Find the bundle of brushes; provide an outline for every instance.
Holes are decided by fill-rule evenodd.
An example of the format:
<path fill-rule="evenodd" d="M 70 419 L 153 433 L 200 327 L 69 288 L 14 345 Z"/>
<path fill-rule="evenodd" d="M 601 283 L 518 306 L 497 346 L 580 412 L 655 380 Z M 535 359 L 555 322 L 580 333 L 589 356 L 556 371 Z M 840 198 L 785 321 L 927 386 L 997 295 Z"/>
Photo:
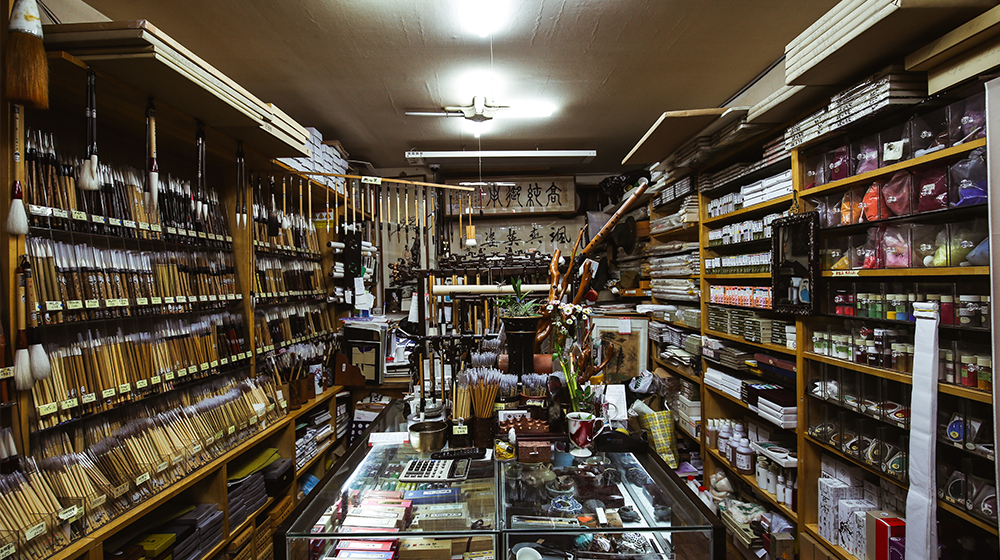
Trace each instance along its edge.
<path fill-rule="evenodd" d="M 256 263 L 256 280 L 255 291 L 259 294 L 265 294 L 271 297 L 279 296 L 313 294 L 321 293 L 324 287 L 322 267 L 319 262 L 297 260 L 293 261 L 277 258 L 257 258 Z"/>
<path fill-rule="evenodd" d="M 453 393 L 453 418 L 466 419 L 472 417 L 471 408 L 471 391 L 469 383 L 469 374 L 466 370 L 457 376 Z"/>
<path fill-rule="evenodd" d="M 487 351 L 485 352 L 472 352 L 470 356 L 470 365 L 473 367 L 496 367 L 498 355 L 497 352 Z"/>
<path fill-rule="evenodd" d="M 488 367 L 468 368 L 467 372 L 475 416 L 482 419 L 491 418 L 494 412 L 494 406 L 500 386 L 502 374 L 499 369 Z"/>
<path fill-rule="evenodd" d="M 548 376 L 544 374 L 532 373 L 522 375 L 521 379 L 522 387 L 522 395 L 526 397 L 545 397 L 548 391 L 547 386 L 548 380 Z"/>
<path fill-rule="evenodd" d="M 0 545 L 16 544 L 19 558 L 38 560 L 44 559 L 71 542 L 71 537 L 69 523 L 61 520 L 57 523 L 53 522 L 66 507 L 56 497 L 46 479 L 35 470 L 34 472 L 16 472 L 0 476 Z"/>
<path fill-rule="evenodd" d="M 114 318 L 161 313 L 186 313 L 196 306 L 202 308 L 218 307 L 236 298 L 235 262 L 232 253 L 221 251 L 165 251 L 159 252 L 100 248 L 84 243 L 70 244 L 39 237 L 29 237 L 28 250 L 34 274 L 34 297 L 40 304 L 42 324 Z"/>
<path fill-rule="evenodd" d="M 267 372 L 272 374 L 282 383 L 289 383 L 306 377 L 310 372 L 310 366 L 324 363 L 327 356 L 332 353 L 332 345 L 324 341 L 301 343 L 289 346 L 288 351 L 277 355 L 272 355 L 264 362 Z"/>
<path fill-rule="evenodd" d="M 333 332 L 333 325 L 327 312 L 325 303 L 304 303 L 290 306 L 275 307 L 267 310 L 255 312 L 254 328 L 258 352 L 282 347 L 304 338 L 315 338 Z"/>
<path fill-rule="evenodd" d="M 502 374 L 500 380 L 500 385 L 498 395 L 501 398 L 510 398 L 518 396 L 518 382 L 516 374 Z"/>
<path fill-rule="evenodd" d="M 127 331 L 120 327 L 114 332 L 103 332 L 99 329 L 87 329 L 76 333 L 76 341 L 61 345 L 50 344 L 47 348 L 51 366 L 51 376 L 36 382 L 31 388 L 35 412 L 32 421 L 33 429 L 45 429 L 90 413 L 102 411 L 156 393 L 172 390 L 179 381 L 210 376 L 221 367 L 248 358 L 242 316 L 226 311 L 183 319 L 166 319 L 145 327 L 151 330 Z"/>

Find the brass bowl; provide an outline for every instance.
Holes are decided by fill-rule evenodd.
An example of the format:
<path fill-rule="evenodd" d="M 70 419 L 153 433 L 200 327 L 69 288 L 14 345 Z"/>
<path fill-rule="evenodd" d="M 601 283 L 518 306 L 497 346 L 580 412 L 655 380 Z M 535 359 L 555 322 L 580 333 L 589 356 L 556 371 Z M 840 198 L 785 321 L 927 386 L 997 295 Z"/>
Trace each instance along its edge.
<path fill-rule="evenodd" d="M 416 451 L 420 453 L 432 453 L 443 449 L 447 440 L 447 436 L 448 422 L 434 421 L 436 422 L 422 422 L 414 424 L 409 428 L 409 439 L 411 447 Z"/>

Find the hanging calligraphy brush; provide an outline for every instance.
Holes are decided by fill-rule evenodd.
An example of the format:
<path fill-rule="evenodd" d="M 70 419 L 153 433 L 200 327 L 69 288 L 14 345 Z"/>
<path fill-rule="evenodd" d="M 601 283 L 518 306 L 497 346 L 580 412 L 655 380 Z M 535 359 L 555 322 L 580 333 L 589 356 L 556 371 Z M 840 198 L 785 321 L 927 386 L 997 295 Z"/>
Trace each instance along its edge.
<path fill-rule="evenodd" d="M 12 134 L 14 166 L 14 179 L 12 187 L 12 198 L 6 225 L 8 233 L 15 236 L 26 235 L 30 229 L 23 201 L 23 189 L 22 185 L 24 170 L 24 165 L 21 151 L 22 133 L 22 107 L 14 104 L 12 108 L 13 118 L 13 129 Z"/>
<path fill-rule="evenodd" d="M 149 159 L 148 164 L 148 190 L 150 197 L 151 205 L 154 210 L 158 207 L 159 176 L 157 159 L 156 142 L 156 128 L 155 105 L 152 97 L 147 102 L 147 129 L 148 155 Z"/>
<path fill-rule="evenodd" d="M 475 229 L 475 227 L 472 223 L 472 203 L 471 196 L 470 194 L 468 209 L 465 245 L 468 247 L 475 247 L 477 244 Z"/>
<path fill-rule="evenodd" d="M 269 178 L 269 187 L 271 198 L 271 204 L 267 216 L 267 237 L 277 237 L 280 232 L 280 226 L 277 214 L 277 211 L 275 195 L 276 185 L 273 176 Z"/>
<path fill-rule="evenodd" d="M 14 359 L 14 375 L 16 388 L 21 391 L 30 389 L 34 383 L 31 373 L 28 345 L 27 327 L 28 299 L 26 291 L 26 277 L 25 266 L 30 266 L 26 257 L 22 255 L 22 259 L 16 271 L 17 293 L 17 299 L 15 303 L 17 308 L 17 323 L 18 329 L 15 341 L 16 347 Z"/>
<path fill-rule="evenodd" d="M 47 109 L 49 105 L 48 93 L 49 77 L 47 59 L 44 47 L 41 20 L 36 0 L 16 0 L 10 13 L 4 65 L 5 69 L 6 97 L 10 103 L 41 109 Z"/>
<path fill-rule="evenodd" d="M 235 212 L 236 229 L 240 228 L 241 218 L 242 198 L 244 194 L 246 186 L 244 154 L 242 141 L 238 141 L 237 152 L 237 180 L 236 184 L 237 186 Z"/>
<path fill-rule="evenodd" d="M 96 72 L 91 68 L 87 69 L 87 106 L 86 110 L 87 130 L 87 156 L 80 170 L 80 176 L 77 183 L 82 190 L 89 191 L 100 191 L 100 184 L 98 178 L 98 159 L 96 134 L 97 130 L 96 119 L 97 115 L 96 102 Z"/>
<path fill-rule="evenodd" d="M 25 304 L 28 309 L 30 320 L 27 330 L 29 361 L 29 365 L 32 378 L 37 381 L 47 378 L 51 373 L 51 367 L 47 353 L 41 344 L 37 321 L 35 287 L 29 260 L 25 257 L 21 257 L 24 259 L 21 268 L 23 275 L 25 295 L 26 299 Z"/>

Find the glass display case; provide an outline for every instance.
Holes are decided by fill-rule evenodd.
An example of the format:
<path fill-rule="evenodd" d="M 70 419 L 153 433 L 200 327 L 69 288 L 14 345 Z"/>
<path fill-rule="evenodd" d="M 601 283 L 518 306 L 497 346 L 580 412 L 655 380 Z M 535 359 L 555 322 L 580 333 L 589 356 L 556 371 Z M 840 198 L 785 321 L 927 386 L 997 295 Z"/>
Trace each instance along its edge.
<path fill-rule="evenodd" d="M 424 458 L 407 444 L 391 443 L 368 446 L 370 433 L 407 431 L 403 402 L 393 401 L 275 532 L 275 560 L 317 560 L 325 558 L 355 558 L 369 560 L 478 558 L 515 559 L 522 548 L 536 549 L 522 553 L 520 558 L 584 558 L 603 559 L 621 558 L 722 560 L 725 555 L 724 526 L 655 454 L 599 452 L 583 460 L 565 453 L 553 452 L 550 460 L 535 463 L 499 462 L 488 459 L 472 461 L 463 480 L 403 483 L 399 479 L 410 460 Z"/>

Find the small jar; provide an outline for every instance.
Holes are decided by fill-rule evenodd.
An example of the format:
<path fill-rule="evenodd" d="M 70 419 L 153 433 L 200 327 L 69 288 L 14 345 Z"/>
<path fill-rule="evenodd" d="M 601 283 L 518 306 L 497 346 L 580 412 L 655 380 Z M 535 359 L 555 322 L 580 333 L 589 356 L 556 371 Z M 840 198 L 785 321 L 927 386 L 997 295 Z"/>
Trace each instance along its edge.
<path fill-rule="evenodd" d="M 978 386 L 978 381 L 977 368 L 978 370 L 977 357 L 974 355 L 963 355 L 960 357 L 961 369 L 961 386 L 974 387 Z"/>
<path fill-rule="evenodd" d="M 903 294 L 891 294 L 887 296 L 886 319 L 903 321 L 907 320 L 907 311 L 905 295 Z"/>
<path fill-rule="evenodd" d="M 882 367 L 882 356 L 878 349 L 874 340 L 866 340 L 865 345 L 866 361 L 867 365 L 874 367 Z"/>
<path fill-rule="evenodd" d="M 991 356 L 987 355 L 979 355 L 977 358 L 977 364 L 978 368 L 977 375 L 977 388 L 984 391 L 992 391 L 992 371 Z"/>
<path fill-rule="evenodd" d="M 881 293 L 869 293 L 868 314 L 868 318 L 883 319 L 884 301 Z"/>
<path fill-rule="evenodd" d="M 834 302 L 835 314 L 840 315 L 849 315 L 854 314 L 848 312 L 847 308 L 849 304 L 853 309 L 853 302 L 848 290 L 844 289 L 838 289 L 834 297 Z"/>
<path fill-rule="evenodd" d="M 964 327 L 972 327 L 981 325 L 981 319 L 979 311 L 980 296 L 976 295 L 960 295 L 957 311 L 958 315 L 958 325 Z"/>
<path fill-rule="evenodd" d="M 988 329 L 991 328 L 990 305 L 990 296 L 985 295 L 980 297 L 980 306 L 979 306 L 981 322 L 981 326 Z"/>
<path fill-rule="evenodd" d="M 857 295 L 855 309 L 855 315 L 860 318 L 868 318 L 868 306 L 869 294 L 865 293 L 858 293 Z"/>
<path fill-rule="evenodd" d="M 914 293 L 909 293 L 906 295 L 907 303 L 907 319 L 910 323 L 915 321 L 914 308 L 914 304 L 918 299 L 918 295 Z"/>
<path fill-rule="evenodd" d="M 939 380 L 951 384 L 956 384 L 954 354 L 952 350 L 942 349 L 939 352 Z"/>
<path fill-rule="evenodd" d="M 952 295 L 942 294 L 940 297 L 940 312 L 941 324 L 946 325 L 954 325 L 956 320 L 955 311 L 954 298 Z"/>
<path fill-rule="evenodd" d="M 834 353 L 834 357 L 846 360 L 850 359 L 848 340 L 847 335 L 833 335 Z"/>
<path fill-rule="evenodd" d="M 822 350 L 822 354 L 827 356 L 831 355 L 831 346 L 830 333 L 825 331 L 820 333 L 821 337 Z"/>
<path fill-rule="evenodd" d="M 865 340 L 856 337 L 854 342 L 853 355 L 853 362 L 860 364 L 867 364 L 868 360 L 867 349 L 867 345 Z"/>
<path fill-rule="evenodd" d="M 906 362 L 904 371 L 908 373 L 912 373 L 913 366 L 914 360 L 913 361 L 914 353 L 914 344 L 905 344 L 905 351 L 906 355 L 905 360 Z"/>
<path fill-rule="evenodd" d="M 902 372 L 905 365 L 905 345 L 900 343 L 893 343 L 891 346 L 891 369 Z"/>

